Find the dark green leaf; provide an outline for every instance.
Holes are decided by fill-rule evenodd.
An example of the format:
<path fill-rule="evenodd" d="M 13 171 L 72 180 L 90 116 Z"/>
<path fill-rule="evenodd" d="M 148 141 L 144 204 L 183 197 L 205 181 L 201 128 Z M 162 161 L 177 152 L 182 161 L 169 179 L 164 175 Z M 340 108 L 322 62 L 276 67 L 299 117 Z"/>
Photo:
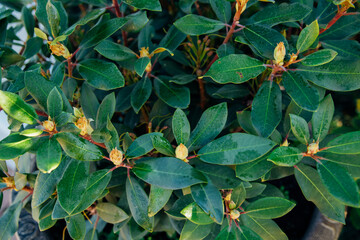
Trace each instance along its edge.
<path fill-rule="evenodd" d="M 214 222 L 210 217 L 210 216 L 205 213 L 196 203 L 191 203 L 182 210 L 181 209 L 181 214 L 183 214 L 187 219 L 196 224 L 201 225 L 205 225 L 210 224 Z"/>
<path fill-rule="evenodd" d="M 101 202 L 96 205 L 96 210 L 102 220 L 106 221 L 105 222 L 113 224 L 121 222 L 125 220 L 130 217 L 123 211 L 123 210 L 114 204 L 107 202 Z"/>
<path fill-rule="evenodd" d="M 175 156 L 175 151 L 170 142 L 165 138 L 161 136 L 156 135 L 152 138 L 152 142 L 155 149 L 161 153 L 167 156 Z"/>
<path fill-rule="evenodd" d="M 82 77 L 92 86 L 99 89 L 104 90 L 109 90 L 119 88 L 124 86 L 125 82 L 124 78 L 119 70 L 115 64 L 113 63 L 97 59 L 88 59 L 83 61 L 78 64 L 78 70 Z"/>
<path fill-rule="evenodd" d="M 96 119 L 97 112 L 99 105 L 99 103 L 96 96 L 92 90 L 87 84 L 83 84 L 81 88 L 80 102 L 84 113 L 87 119 L 88 118 Z"/>
<path fill-rule="evenodd" d="M 103 56 L 111 60 L 116 61 L 125 61 L 131 59 L 136 59 L 136 54 L 130 49 L 126 47 L 121 44 L 118 44 L 108 40 L 104 40 L 94 48 L 98 52 Z"/>
<path fill-rule="evenodd" d="M 161 188 L 154 185 L 151 185 L 150 193 L 149 197 L 148 216 L 151 217 L 158 213 L 165 205 L 168 201 L 171 196 L 173 191 L 168 189 Z"/>
<path fill-rule="evenodd" d="M 319 106 L 318 110 L 313 114 L 311 122 L 312 126 L 313 137 L 317 142 L 321 142 L 326 136 L 328 133 L 333 116 L 334 112 L 334 103 L 330 94 L 328 96 L 323 99 Z"/>
<path fill-rule="evenodd" d="M 276 144 L 270 140 L 263 138 L 243 133 L 233 133 L 220 138 L 215 140 L 208 144 L 200 150 L 198 154 L 201 160 L 205 162 L 213 164 L 228 165 L 240 164 L 252 161 L 259 158 L 271 150 Z"/>
<path fill-rule="evenodd" d="M 337 52 L 338 56 L 348 59 L 355 59 L 359 60 L 360 58 L 360 44 L 358 41 L 354 40 L 324 40 L 326 41 L 321 41 L 322 47 L 326 48 L 327 49 L 331 49 Z"/>
<path fill-rule="evenodd" d="M 258 135 L 257 131 L 254 127 L 251 120 L 251 112 L 249 111 L 240 111 L 242 112 L 237 112 L 237 119 L 240 126 L 245 132 L 254 135 Z"/>
<path fill-rule="evenodd" d="M 136 176 L 140 178 L 146 182 L 167 189 L 179 189 L 183 188 L 199 183 L 203 183 L 207 181 L 203 174 L 199 172 L 188 164 L 181 160 L 176 158 L 166 157 L 160 158 L 151 158 L 140 162 L 135 165 L 132 169 Z"/>
<path fill-rule="evenodd" d="M 134 88 L 131 93 L 131 104 L 135 112 L 138 113 L 140 110 L 142 106 L 143 106 L 150 96 L 152 91 L 152 84 L 149 78 L 147 77 L 145 77 L 138 82 L 137 82 Z"/>
<path fill-rule="evenodd" d="M 154 148 L 152 142 L 152 137 L 156 135 L 162 136 L 162 133 L 153 132 L 155 133 L 151 133 L 143 135 L 135 139 L 132 144 L 131 144 L 127 150 L 125 156 L 131 158 L 135 158 L 146 154 L 152 150 Z"/>
<path fill-rule="evenodd" d="M 86 232 L 86 225 L 84 217 L 80 212 L 79 214 L 72 216 L 68 219 L 67 220 L 67 229 L 70 236 L 74 239 L 84 239 Z"/>
<path fill-rule="evenodd" d="M 197 15 L 189 14 L 177 20 L 174 24 L 179 30 L 188 35 L 199 35 L 212 33 L 217 31 L 225 27 L 225 24 L 219 21 L 211 19 L 201 16 Z"/>
<path fill-rule="evenodd" d="M 53 88 L 50 92 L 47 99 L 47 109 L 50 117 L 54 118 L 59 115 L 62 111 L 63 107 L 63 101 L 61 95 L 57 89 L 55 88 Z"/>
<path fill-rule="evenodd" d="M 115 94 L 114 92 L 109 94 L 104 98 L 99 107 L 98 110 L 96 118 L 96 128 L 99 129 L 105 127 L 108 121 L 108 119 L 111 119 L 115 111 L 116 100 L 115 99 Z"/>
<path fill-rule="evenodd" d="M 320 39 L 325 39 L 336 40 L 347 39 L 356 34 L 360 31 L 360 19 L 359 15 L 352 15 L 348 16 L 345 16 L 341 17 L 338 21 L 327 30 L 320 35 Z"/>
<path fill-rule="evenodd" d="M 247 215 L 251 217 L 263 219 L 268 219 L 277 218 L 282 216 L 289 212 L 293 208 L 295 207 L 295 203 L 292 202 L 283 198 L 273 197 L 266 197 L 255 201 L 251 203 L 247 206 L 245 210 Z"/>
<path fill-rule="evenodd" d="M 214 239 L 217 240 L 235 240 L 237 239 L 236 235 L 236 231 L 234 227 L 224 227 L 220 232 L 216 238 Z"/>
<path fill-rule="evenodd" d="M 181 232 L 180 236 L 180 240 L 194 240 L 192 239 L 200 240 L 205 238 L 210 232 L 212 228 L 211 229 L 211 225 L 199 225 L 195 224 L 190 221 L 186 221 L 186 222 Z"/>
<path fill-rule="evenodd" d="M 18 225 L 20 213 L 22 208 L 22 203 L 23 202 L 19 201 L 9 206 L 3 214 L 0 219 L 0 223 L 2 227 L 0 229 L 0 239 L 11 239 L 18 229 Z"/>
<path fill-rule="evenodd" d="M 241 216 L 241 220 L 244 224 L 246 226 L 252 230 L 256 233 L 264 240 L 288 240 L 287 236 L 286 235 L 279 227 L 274 221 L 267 219 L 259 219 L 251 217 L 246 214 L 242 214 Z"/>
<path fill-rule="evenodd" d="M 210 0 L 210 4 L 216 15 L 219 20 L 225 23 L 229 22 L 231 17 L 231 5 L 228 1 L 222 0 Z"/>
<path fill-rule="evenodd" d="M 240 207 L 245 200 L 246 196 L 246 191 L 243 183 L 241 183 L 238 187 L 234 188 L 232 192 L 231 193 L 231 202 L 232 200 L 235 204 L 237 206 L 233 209 L 236 209 Z"/>
<path fill-rule="evenodd" d="M 159 1 L 160 0 L 124 0 L 125 3 L 136 8 L 141 9 L 145 9 L 153 11 L 160 11 L 162 10 L 161 5 Z"/>
<path fill-rule="evenodd" d="M 151 69 L 151 61 L 149 57 L 142 57 L 135 61 L 135 63 L 134 68 L 137 74 L 141 77 L 143 76 L 145 72 L 148 68 L 149 66 Z"/>
<path fill-rule="evenodd" d="M 293 166 L 301 161 L 303 157 L 303 153 L 297 148 L 291 147 L 287 147 L 283 146 L 276 149 L 269 155 L 268 160 L 279 166 L 289 167 Z"/>
<path fill-rule="evenodd" d="M 356 132 L 352 132 L 344 134 L 338 137 L 331 141 L 326 145 L 326 150 L 324 151 L 328 152 L 340 154 L 360 154 L 360 132 L 358 131 Z"/>
<path fill-rule="evenodd" d="M 267 161 L 267 155 L 266 155 L 254 161 L 249 162 L 244 164 L 236 165 L 236 176 L 241 179 L 245 181 L 253 181 L 258 179 L 270 171 L 273 166 L 272 162 Z"/>
<path fill-rule="evenodd" d="M 186 115 L 181 109 L 177 109 L 174 114 L 172 120 L 172 128 L 174 136 L 178 145 L 182 143 L 185 144 L 188 142 L 190 135 L 190 125 Z"/>
<path fill-rule="evenodd" d="M 33 16 L 31 10 L 24 6 L 21 11 L 22 15 L 21 18 L 26 30 L 26 31 L 31 38 L 34 34 L 35 21 Z"/>
<path fill-rule="evenodd" d="M 165 82 L 158 78 L 157 77 L 154 81 L 154 89 L 159 98 L 162 100 L 170 106 L 174 108 L 180 108 L 182 109 L 187 108 L 190 103 L 190 89 L 184 86 L 180 86 L 170 83 Z"/>

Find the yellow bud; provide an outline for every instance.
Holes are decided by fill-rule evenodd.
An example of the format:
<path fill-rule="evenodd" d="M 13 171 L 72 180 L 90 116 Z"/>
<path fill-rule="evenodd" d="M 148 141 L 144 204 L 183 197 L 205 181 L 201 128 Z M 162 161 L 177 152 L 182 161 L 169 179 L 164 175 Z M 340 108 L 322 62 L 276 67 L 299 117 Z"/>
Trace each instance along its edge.
<path fill-rule="evenodd" d="M 145 70 L 147 73 L 150 73 L 152 69 L 152 65 L 150 61 Z"/>
<path fill-rule="evenodd" d="M 229 204 L 229 208 L 231 209 L 235 209 L 236 207 L 236 205 L 234 201 L 231 201 Z"/>
<path fill-rule="evenodd" d="M 234 220 L 238 219 L 240 216 L 240 212 L 239 211 L 234 209 L 235 210 L 231 210 L 230 213 L 230 218 Z"/>
<path fill-rule="evenodd" d="M 60 42 L 56 42 L 54 45 L 50 40 L 48 43 L 50 47 L 50 49 L 54 55 L 58 56 L 62 56 L 67 59 L 67 58 L 71 57 L 71 55 L 67 48 L 62 44 Z"/>
<path fill-rule="evenodd" d="M 84 136 L 85 135 L 89 134 L 90 135 L 93 131 L 93 130 L 90 125 L 90 121 L 85 117 L 80 117 L 80 119 L 79 117 L 75 123 L 75 126 L 79 128 L 81 130 L 80 135 Z"/>
<path fill-rule="evenodd" d="M 231 199 L 231 193 L 228 193 L 225 198 L 225 201 L 230 201 Z"/>
<path fill-rule="evenodd" d="M 289 143 L 287 139 L 279 146 L 283 146 L 288 147 L 289 145 Z"/>
<path fill-rule="evenodd" d="M 115 165 L 117 166 L 122 164 L 123 160 L 123 153 L 119 150 L 116 148 L 114 148 L 110 153 L 110 159 L 114 164 Z"/>
<path fill-rule="evenodd" d="M 144 48 L 146 47 L 142 47 L 139 52 L 140 52 L 140 58 L 143 57 L 150 57 L 149 48 L 150 47 Z"/>
<path fill-rule="evenodd" d="M 281 65 L 279 66 L 283 65 L 283 61 L 285 57 L 286 51 L 285 47 L 283 42 L 279 42 L 281 43 L 278 43 L 274 51 L 274 57 L 276 64 Z"/>
<path fill-rule="evenodd" d="M 309 144 L 307 147 L 307 154 L 312 155 L 313 155 L 319 152 L 319 144 L 314 142 L 314 143 Z"/>
<path fill-rule="evenodd" d="M 243 13 L 245 11 L 247 4 L 248 0 L 237 0 L 236 7 L 236 12 L 240 11 L 240 13 Z"/>
<path fill-rule="evenodd" d="M 49 117 L 49 120 L 44 121 L 43 124 L 42 124 L 45 130 L 51 132 L 55 129 L 55 124 Z"/>
<path fill-rule="evenodd" d="M 3 177 L 2 179 L 3 181 L 6 185 L 6 187 L 13 188 L 15 188 L 15 184 L 14 177 Z"/>
<path fill-rule="evenodd" d="M 183 144 L 181 142 L 181 144 L 177 146 L 176 151 L 175 149 L 176 158 L 178 158 L 184 161 L 184 160 L 188 160 L 186 159 L 188 156 L 188 151 L 187 147 Z"/>
<path fill-rule="evenodd" d="M 289 65 L 293 63 L 297 60 L 298 55 L 297 55 L 293 53 L 292 53 L 289 61 Z"/>

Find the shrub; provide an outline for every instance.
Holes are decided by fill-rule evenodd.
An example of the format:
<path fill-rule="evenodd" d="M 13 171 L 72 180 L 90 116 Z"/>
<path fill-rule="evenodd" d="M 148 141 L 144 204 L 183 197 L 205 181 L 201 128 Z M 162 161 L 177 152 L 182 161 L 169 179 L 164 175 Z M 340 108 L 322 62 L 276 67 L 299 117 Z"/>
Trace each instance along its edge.
<path fill-rule="evenodd" d="M 65 226 L 72 239 L 94 239 L 107 226 L 122 239 L 140 239 L 150 232 L 167 232 L 169 237 L 179 232 L 181 239 L 288 239 L 273 220 L 291 211 L 296 204 L 271 183 L 288 176 L 295 178 L 306 199 L 313 202 L 325 216 L 345 224 L 345 206 L 360 207 L 359 189 L 354 179 L 360 177 L 360 132 L 348 130 L 329 133 L 335 109 L 331 93 L 341 91 L 345 92 L 360 89 L 360 44 L 353 38 L 360 30 L 360 17 L 351 0 L 314 0 L 279 3 L 269 0 L 198 0 L 124 0 L 119 2 L 102 0 L 37 0 L 34 6 L 24 0 L 0 1 L 6 7 L 1 10 L 0 61 L 3 81 L 0 93 L 0 106 L 8 116 L 11 134 L 0 142 L 0 160 L 14 159 L 17 165 L 15 176 L 9 174 L 5 162 L 1 161 L 2 191 L 10 189 L 18 192 L 15 200 L 0 219 L 0 239 L 9 239 L 16 232 L 21 208 L 28 209 L 43 231 L 56 225 Z M 25 43 L 18 37 L 23 26 L 27 34 Z M 31 166 L 33 155 L 36 160 L 36 167 Z"/>

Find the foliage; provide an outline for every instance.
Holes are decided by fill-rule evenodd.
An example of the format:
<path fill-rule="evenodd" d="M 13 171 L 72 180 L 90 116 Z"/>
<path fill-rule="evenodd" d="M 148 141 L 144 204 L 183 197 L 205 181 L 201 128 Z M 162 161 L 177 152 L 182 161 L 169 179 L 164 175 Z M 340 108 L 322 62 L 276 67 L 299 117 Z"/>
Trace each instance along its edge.
<path fill-rule="evenodd" d="M 1 189 L 18 191 L 17 199 L 1 218 L 0 239 L 9 239 L 16 231 L 21 208 L 29 209 L 42 231 L 61 223 L 73 239 L 96 239 L 106 225 L 121 239 L 140 239 L 153 232 L 165 232 L 170 236 L 178 233 L 182 239 L 287 239 L 285 234 L 272 219 L 281 217 L 293 209 L 296 204 L 269 182 L 288 176 L 295 177 L 306 199 L 313 202 L 323 214 L 345 224 L 345 206 L 360 207 L 359 189 L 355 179 L 360 177 L 360 131 L 333 131 L 334 102 L 331 94 L 338 91 L 346 92 L 360 89 L 360 48 L 354 37 L 360 30 L 358 6 L 350 0 L 273 1 L 269 0 L 135 0 L 37 0 L 35 5 L 26 0 L 2 1 L 0 13 L 0 60 L 2 81 L 0 93 L 0 107 L 8 116 L 10 134 L 0 142 Z M 8 175 L 5 160 L 16 161 L 17 170 L 14 176 Z M 19 38 L 21 29 L 28 34 L 24 42 Z M 36 160 L 36 169 L 30 167 L 32 155 Z"/>

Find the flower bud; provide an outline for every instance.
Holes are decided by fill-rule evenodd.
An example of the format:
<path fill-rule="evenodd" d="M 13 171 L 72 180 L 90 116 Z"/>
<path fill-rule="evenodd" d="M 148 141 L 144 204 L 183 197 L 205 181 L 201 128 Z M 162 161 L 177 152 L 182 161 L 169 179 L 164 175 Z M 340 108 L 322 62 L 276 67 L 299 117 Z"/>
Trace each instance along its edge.
<path fill-rule="evenodd" d="M 3 177 L 2 179 L 3 181 L 6 185 L 6 187 L 11 188 L 15 188 L 15 182 L 14 177 Z"/>
<path fill-rule="evenodd" d="M 240 212 L 239 211 L 234 209 L 235 210 L 231 210 L 230 213 L 230 218 L 234 220 L 238 219 L 240 216 Z"/>
<path fill-rule="evenodd" d="M 54 121 L 52 121 L 49 117 L 49 120 L 43 121 L 43 124 L 42 124 L 45 130 L 49 132 L 51 132 L 55 129 L 55 125 Z"/>
<path fill-rule="evenodd" d="M 283 65 L 283 61 L 285 57 L 286 51 L 285 47 L 283 42 L 279 42 L 281 43 L 278 43 L 274 51 L 274 57 L 276 64 L 281 65 L 279 66 Z"/>
<path fill-rule="evenodd" d="M 248 0 L 235 0 L 237 1 L 236 6 L 236 12 L 240 11 L 240 13 L 243 13 L 245 11 L 247 4 Z"/>
<path fill-rule="evenodd" d="M 146 47 L 143 47 L 139 50 L 140 54 L 140 58 L 145 57 L 150 57 L 149 48 L 150 47 L 144 48 Z"/>
<path fill-rule="evenodd" d="M 49 43 L 50 49 L 54 55 L 58 56 L 62 56 L 67 59 L 70 57 L 71 57 L 71 55 L 68 50 L 64 45 L 59 42 L 57 42 L 54 44 L 53 45 L 51 41 L 47 42 Z"/>
<path fill-rule="evenodd" d="M 89 134 L 90 135 L 93 131 L 92 127 L 90 126 L 90 122 L 87 118 L 83 116 L 83 117 L 78 118 L 76 122 L 75 121 L 75 126 L 79 128 L 81 130 L 80 135 L 84 136 L 85 135 Z"/>
<path fill-rule="evenodd" d="M 116 148 L 114 148 L 110 153 L 110 159 L 114 164 L 115 165 L 117 166 L 122 164 L 123 160 L 123 153 L 119 150 Z"/>
<path fill-rule="evenodd" d="M 236 207 L 236 205 L 234 201 L 231 201 L 229 204 L 229 208 L 231 209 L 235 209 Z"/>
<path fill-rule="evenodd" d="M 188 156 L 188 151 L 187 147 L 183 144 L 181 142 L 181 144 L 177 146 L 176 151 L 175 149 L 176 158 L 178 158 L 184 161 Z"/>
<path fill-rule="evenodd" d="M 285 139 L 285 141 L 279 146 L 283 146 L 288 147 L 289 145 L 289 143 L 287 139 Z"/>
<path fill-rule="evenodd" d="M 314 142 L 310 144 L 307 147 L 307 154 L 309 155 L 313 155 L 319 152 L 319 145 L 316 141 L 316 143 Z"/>

